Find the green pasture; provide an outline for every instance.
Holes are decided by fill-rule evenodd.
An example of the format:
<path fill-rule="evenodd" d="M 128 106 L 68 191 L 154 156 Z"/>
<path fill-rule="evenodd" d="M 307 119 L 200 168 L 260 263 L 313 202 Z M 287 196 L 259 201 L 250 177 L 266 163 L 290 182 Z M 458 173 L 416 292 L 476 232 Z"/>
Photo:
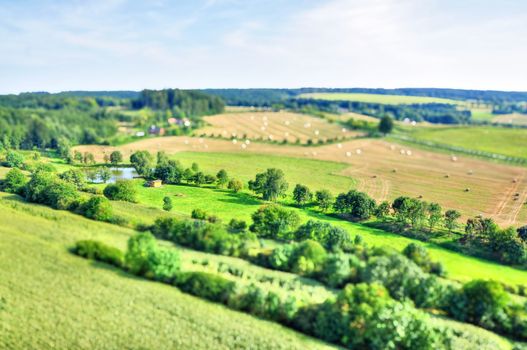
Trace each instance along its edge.
<path fill-rule="evenodd" d="M 508 128 L 493 126 L 483 126 L 479 127 L 473 126 L 462 126 L 458 127 L 438 128 L 418 128 L 409 134 L 414 139 L 429 141 L 453 146 L 462 147 L 468 150 L 475 150 L 515 157 L 523 158 L 527 158 L 527 129 L 515 128 Z"/>
<path fill-rule="evenodd" d="M 174 287 L 137 278 L 106 265 L 92 262 L 70 254 L 67 249 L 78 239 L 97 239 L 123 249 L 133 231 L 113 225 L 92 221 L 64 211 L 56 211 L 42 206 L 24 203 L 11 194 L 0 194 L 0 307 L 0 349 L 308 349 L 327 349 L 334 348 L 273 323 L 261 320 L 182 293 Z"/>
<path fill-rule="evenodd" d="M 326 100 L 333 101 L 348 101 L 370 103 L 388 104 L 392 105 L 403 104 L 424 104 L 433 103 L 456 104 L 460 104 L 463 102 L 449 99 L 420 96 L 391 95 L 360 93 L 306 93 L 304 94 L 300 94 L 297 98 Z"/>

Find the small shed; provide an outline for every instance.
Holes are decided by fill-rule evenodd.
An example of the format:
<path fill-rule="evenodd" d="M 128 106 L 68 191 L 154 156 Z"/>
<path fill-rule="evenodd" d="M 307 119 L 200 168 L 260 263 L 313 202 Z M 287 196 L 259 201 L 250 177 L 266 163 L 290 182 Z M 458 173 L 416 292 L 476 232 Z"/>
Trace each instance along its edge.
<path fill-rule="evenodd" d="M 162 186 L 162 180 L 152 180 L 147 182 L 147 187 L 150 187 L 157 188 Z"/>

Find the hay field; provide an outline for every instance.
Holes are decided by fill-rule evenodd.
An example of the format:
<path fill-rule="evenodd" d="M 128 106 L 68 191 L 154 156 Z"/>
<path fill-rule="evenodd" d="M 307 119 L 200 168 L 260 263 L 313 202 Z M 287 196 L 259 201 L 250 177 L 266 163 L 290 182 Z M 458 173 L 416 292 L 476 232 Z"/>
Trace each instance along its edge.
<path fill-rule="evenodd" d="M 335 138 L 348 138 L 360 135 L 362 133 L 347 130 L 336 124 L 330 123 L 323 119 L 297 113 L 285 112 L 268 112 L 257 111 L 238 113 L 234 112 L 204 117 L 203 119 L 210 125 L 195 131 L 195 135 L 220 136 L 225 138 L 254 139 L 281 141 L 286 140 L 290 143 L 294 143 L 298 141 L 304 144 L 309 140 L 315 143 L 319 140 L 324 140 Z"/>
<path fill-rule="evenodd" d="M 493 123 L 502 124 L 509 124 L 521 126 L 527 126 L 527 115 L 525 114 L 514 113 L 512 114 L 508 114 L 497 116 L 491 119 Z"/>
<path fill-rule="evenodd" d="M 350 186 L 366 192 L 379 201 L 392 200 L 400 195 L 421 196 L 423 200 L 438 202 L 445 208 L 459 209 L 465 217 L 480 214 L 493 217 L 500 225 L 521 225 L 527 217 L 527 206 L 523 204 L 527 201 L 527 168 L 504 165 L 458 155 L 455 162 L 451 155 L 426 151 L 381 140 L 361 139 L 318 147 L 284 146 L 270 144 L 252 143 L 242 148 L 239 142 L 235 143 L 225 140 L 183 137 L 166 137 L 147 139 L 118 147 L 126 157 L 136 150 L 147 150 L 154 152 L 161 150 L 171 153 L 184 152 L 215 152 L 208 157 L 200 154 L 199 163 L 211 162 L 240 178 L 252 177 L 263 162 L 279 168 L 287 169 L 292 159 L 288 157 L 311 159 L 321 161 L 319 167 L 323 169 L 329 165 L 326 161 L 336 162 L 344 165 L 340 171 L 325 175 L 321 172 L 314 177 L 311 168 L 299 163 L 295 165 L 295 179 L 299 178 L 314 189 L 327 188 L 337 193 L 348 190 Z M 115 147 L 88 145 L 75 148 L 83 152 L 88 151 L 95 153 L 97 158 L 101 160 L 104 152 L 111 152 Z M 345 189 L 340 181 L 334 181 L 339 175 L 353 179 Z M 248 159 L 246 154 L 254 154 Z"/>
<path fill-rule="evenodd" d="M 370 103 L 389 104 L 393 105 L 402 104 L 421 104 L 434 103 L 457 104 L 463 103 L 464 102 L 449 99 L 419 96 L 393 95 L 358 93 L 306 93 L 304 94 L 300 94 L 297 98 L 326 100 L 333 101 L 348 101 Z"/>

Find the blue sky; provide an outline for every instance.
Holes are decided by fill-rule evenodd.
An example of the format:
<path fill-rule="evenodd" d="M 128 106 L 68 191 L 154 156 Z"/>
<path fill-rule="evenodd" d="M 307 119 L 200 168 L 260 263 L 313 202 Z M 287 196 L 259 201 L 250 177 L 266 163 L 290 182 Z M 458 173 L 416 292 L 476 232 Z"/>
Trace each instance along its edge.
<path fill-rule="evenodd" d="M 209 0 L 175 1 L 98 0 L 74 1 L 48 0 L 0 0 L 0 94 L 27 91 L 105 90 L 176 87 L 183 88 L 228 87 L 440 87 L 515 90 L 527 90 L 527 1 L 497 0 L 303 0 Z"/>

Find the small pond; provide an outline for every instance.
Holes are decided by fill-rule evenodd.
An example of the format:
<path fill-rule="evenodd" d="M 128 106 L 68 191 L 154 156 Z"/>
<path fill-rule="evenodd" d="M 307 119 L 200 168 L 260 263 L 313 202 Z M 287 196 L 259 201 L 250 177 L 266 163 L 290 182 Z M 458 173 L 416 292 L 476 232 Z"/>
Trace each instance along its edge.
<path fill-rule="evenodd" d="M 110 167 L 111 175 L 111 179 L 106 183 L 114 183 L 118 180 L 128 180 L 139 177 L 137 171 L 132 167 Z M 89 168 L 84 170 L 88 178 L 88 181 L 94 183 L 104 183 L 101 179 L 98 174 L 93 179 L 88 175 L 91 173 L 96 173 L 100 168 Z"/>

